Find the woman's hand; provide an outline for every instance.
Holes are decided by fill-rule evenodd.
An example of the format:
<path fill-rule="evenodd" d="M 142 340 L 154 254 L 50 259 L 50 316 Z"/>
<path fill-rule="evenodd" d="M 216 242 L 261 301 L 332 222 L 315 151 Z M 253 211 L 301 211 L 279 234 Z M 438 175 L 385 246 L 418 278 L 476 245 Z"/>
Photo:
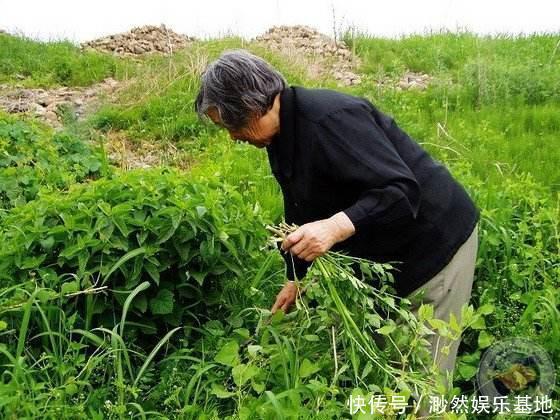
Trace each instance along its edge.
<path fill-rule="evenodd" d="M 274 313 L 279 309 L 283 310 L 286 313 L 296 300 L 298 291 L 298 287 L 295 282 L 288 281 L 281 290 L 278 294 L 275 302 L 271 310 L 272 313 Z"/>
<path fill-rule="evenodd" d="M 282 245 L 282 249 L 291 253 L 299 258 L 309 262 L 326 253 L 333 245 L 346 239 L 356 232 L 354 226 L 348 217 L 344 212 L 340 212 L 329 218 L 309 223 L 303 225 L 286 237 Z"/>

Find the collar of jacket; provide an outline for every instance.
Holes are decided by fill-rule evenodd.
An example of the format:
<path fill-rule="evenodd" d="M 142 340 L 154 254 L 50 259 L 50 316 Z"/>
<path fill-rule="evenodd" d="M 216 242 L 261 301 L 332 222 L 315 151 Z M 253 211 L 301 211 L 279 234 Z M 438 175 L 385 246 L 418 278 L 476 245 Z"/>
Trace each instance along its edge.
<path fill-rule="evenodd" d="M 270 161 L 272 172 L 286 179 L 290 179 L 292 175 L 293 162 L 296 140 L 295 136 L 296 130 L 296 92 L 294 87 L 288 87 L 281 92 L 280 97 L 280 132 L 272 140 L 271 144 L 267 146 L 267 151 L 271 157 Z"/>

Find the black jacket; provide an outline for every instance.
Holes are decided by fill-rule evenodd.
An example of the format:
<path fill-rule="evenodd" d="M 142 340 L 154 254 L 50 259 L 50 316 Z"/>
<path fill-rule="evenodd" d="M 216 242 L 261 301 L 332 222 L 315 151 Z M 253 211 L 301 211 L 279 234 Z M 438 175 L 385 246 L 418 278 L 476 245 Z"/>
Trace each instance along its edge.
<path fill-rule="evenodd" d="M 400 261 L 393 273 L 398 294 L 404 297 L 428 281 L 446 265 L 472 232 L 479 218 L 479 212 L 463 188 L 442 164 L 436 161 L 401 129 L 392 118 L 382 113 L 367 100 L 329 90 L 289 87 L 280 94 L 280 132 L 267 148 L 271 168 L 283 192 L 286 222 L 300 225 L 329 217 L 343 210 L 356 227 L 356 233 L 332 249 L 379 262 Z M 285 255 L 288 279 L 304 277 L 309 264 L 294 257 L 294 268 L 290 256 Z"/>

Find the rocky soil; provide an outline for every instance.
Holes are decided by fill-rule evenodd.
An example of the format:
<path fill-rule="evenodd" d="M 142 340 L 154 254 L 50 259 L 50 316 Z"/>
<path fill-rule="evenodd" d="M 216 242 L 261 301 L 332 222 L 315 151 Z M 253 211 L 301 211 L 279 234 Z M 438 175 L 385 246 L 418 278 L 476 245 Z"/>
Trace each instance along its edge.
<path fill-rule="evenodd" d="M 295 25 L 297 26 L 276 26 L 254 39 L 267 48 L 285 55 L 292 61 L 299 62 L 307 69 L 308 76 L 313 78 L 329 76 L 337 80 L 340 86 L 348 86 L 362 83 L 362 77 L 357 72 L 357 68 L 360 64 L 358 59 L 343 42 L 338 42 L 326 35 L 306 26 Z M 378 85 L 399 90 L 423 90 L 427 88 L 431 80 L 430 75 L 407 71 L 400 79 L 396 80 L 388 78 L 376 81 Z"/>
<path fill-rule="evenodd" d="M 114 93 L 122 84 L 111 78 L 107 78 L 103 82 L 87 87 L 62 87 L 53 89 L 25 88 L 20 86 L 0 85 L 0 108 L 9 113 L 30 113 L 55 128 L 60 128 L 62 124 L 63 112 L 73 112 L 72 118 L 81 118 L 100 96 L 106 96 Z"/>
<path fill-rule="evenodd" d="M 406 72 L 399 80 L 397 86 L 397 90 L 425 90 L 428 86 L 432 79 L 432 77 L 427 74 L 423 73 Z"/>
<path fill-rule="evenodd" d="M 327 75 L 333 77 L 343 86 L 355 85 L 361 83 L 361 77 L 355 72 L 355 68 L 359 64 L 346 45 L 340 42 L 336 42 L 331 38 L 309 27 L 297 25 L 298 26 L 277 26 L 273 27 L 263 34 L 254 39 L 270 49 L 286 55 L 292 59 L 303 56 L 307 57 L 309 61 L 305 64 L 311 77 L 321 77 Z"/>
<path fill-rule="evenodd" d="M 94 40 L 82 43 L 82 49 L 91 49 L 102 52 L 110 53 L 121 56 L 135 56 L 153 53 L 171 54 L 175 51 L 186 47 L 195 39 L 175 32 L 163 25 L 158 26 L 146 25 L 147 26 L 136 27 L 125 33 L 111 35 Z"/>

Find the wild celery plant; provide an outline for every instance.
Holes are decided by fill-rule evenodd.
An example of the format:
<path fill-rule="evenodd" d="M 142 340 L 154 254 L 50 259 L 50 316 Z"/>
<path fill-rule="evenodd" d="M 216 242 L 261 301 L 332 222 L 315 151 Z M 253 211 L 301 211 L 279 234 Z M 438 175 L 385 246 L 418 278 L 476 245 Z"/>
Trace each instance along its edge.
<path fill-rule="evenodd" d="M 322 305 L 339 321 L 342 341 L 354 372 L 353 382 L 370 390 L 399 392 L 408 397 L 412 396 L 433 395 L 440 388 L 437 379 L 436 368 L 429 360 L 428 341 L 424 338 L 433 332 L 425 326 L 423 321 L 430 321 L 429 317 L 421 316 L 419 320 L 410 310 L 411 302 L 395 295 L 390 283 L 392 282 L 391 265 L 379 263 L 330 251 L 313 261 L 304 282 L 306 294 L 309 299 L 323 300 Z M 283 241 L 286 235 L 295 230 L 298 226 L 283 224 L 267 227 L 274 235 L 270 240 L 271 244 Z M 365 377 L 374 378 L 375 384 L 364 383 Z M 300 299 L 299 305 L 307 311 L 305 299 Z M 442 320 L 438 327 L 445 327 Z M 364 375 L 365 365 L 369 371 Z M 430 312 L 424 310 L 422 315 Z M 333 344 L 335 340 L 333 328 Z"/>

